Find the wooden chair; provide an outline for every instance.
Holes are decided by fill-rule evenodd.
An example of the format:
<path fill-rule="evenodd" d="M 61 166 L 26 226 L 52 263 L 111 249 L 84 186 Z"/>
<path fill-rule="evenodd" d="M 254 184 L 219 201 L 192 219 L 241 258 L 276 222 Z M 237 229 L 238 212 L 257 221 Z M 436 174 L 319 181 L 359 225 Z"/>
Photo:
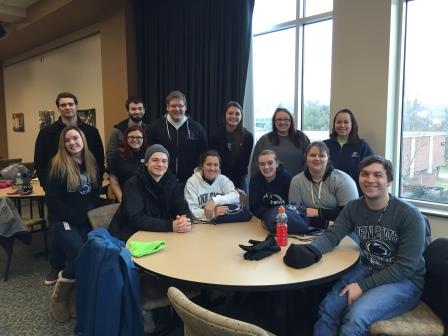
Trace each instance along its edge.
<path fill-rule="evenodd" d="M 168 295 L 173 307 L 184 323 L 184 336 L 208 336 L 212 335 L 225 336 L 263 336 L 274 335 L 258 326 L 220 315 L 203 308 L 189 300 L 181 291 L 174 287 L 170 287 L 168 290 Z"/>
<path fill-rule="evenodd" d="M 110 204 L 105 206 L 90 210 L 87 215 L 92 226 L 94 228 L 102 227 L 108 229 L 111 221 L 118 208 L 120 204 L 118 203 L 113 203 L 115 204 Z"/>

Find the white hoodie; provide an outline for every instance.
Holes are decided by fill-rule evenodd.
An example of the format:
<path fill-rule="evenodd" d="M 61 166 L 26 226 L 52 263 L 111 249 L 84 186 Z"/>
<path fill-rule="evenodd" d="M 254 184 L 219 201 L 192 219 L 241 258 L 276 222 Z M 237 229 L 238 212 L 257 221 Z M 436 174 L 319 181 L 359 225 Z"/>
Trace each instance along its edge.
<path fill-rule="evenodd" d="M 235 189 L 233 182 L 229 178 L 219 173 L 211 185 L 204 180 L 202 176 L 202 171 L 200 168 L 196 168 L 192 176 L 187 181 L 184 191 L 184 195 L 194 219 L 208 221 L 213 218 L 206 218 L 203 207 L 211 198 L 214 202 L 215 206 L 234 204 L 239 204 L 240 201 L 238 192 Z"/>

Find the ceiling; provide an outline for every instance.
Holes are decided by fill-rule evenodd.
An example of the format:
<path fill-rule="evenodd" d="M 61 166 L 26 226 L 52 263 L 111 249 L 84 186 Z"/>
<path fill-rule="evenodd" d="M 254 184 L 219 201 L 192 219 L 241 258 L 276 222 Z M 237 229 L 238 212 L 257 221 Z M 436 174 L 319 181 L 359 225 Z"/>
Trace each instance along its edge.
<path fill-rule="evenodd" d="M 6 26 L 11 23 L 17 23 L 26 19 L 27 12 L 27 8 L 39 0 L 0 0 L 0 23 Z"/>

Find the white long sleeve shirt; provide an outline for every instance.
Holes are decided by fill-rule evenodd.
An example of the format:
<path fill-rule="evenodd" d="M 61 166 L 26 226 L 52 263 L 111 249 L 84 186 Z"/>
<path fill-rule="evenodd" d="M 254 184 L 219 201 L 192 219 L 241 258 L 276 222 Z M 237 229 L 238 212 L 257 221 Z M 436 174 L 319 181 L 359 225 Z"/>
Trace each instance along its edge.
<path fill-rule="evenodd" d="M 192 176 L 187 181 L 184 191 L 184 195 L 194 219 L 208 221 L 212 219 L 205 216 L 204 207 L 207 202 L 211 199 L 214 201 L 215 206 L 234 204 L 239 204 L 240 200 L 239 195 L 234 186 L 231 180 L 222 174 L 218 174 L 212 184 L 207 183 L 202 176 L 202 171 L 200 168 L 196 168 Z"/>

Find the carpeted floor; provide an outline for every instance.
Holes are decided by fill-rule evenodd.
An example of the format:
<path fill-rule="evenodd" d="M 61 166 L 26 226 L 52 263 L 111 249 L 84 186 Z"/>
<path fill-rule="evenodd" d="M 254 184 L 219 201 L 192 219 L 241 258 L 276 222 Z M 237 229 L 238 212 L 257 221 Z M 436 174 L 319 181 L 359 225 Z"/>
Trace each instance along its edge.
<path fill-rule="evenodd" d="M 48 336 L 53 335 L 58 336 L 73 335 L 73 331 L 75 324 L 75 319 L 69 322 L 64 324 L 54 321 L 51 316 L 49 310 L 49 304 L 53 286 L 44 286 L 44 278 L 49 269 L 48 263 L 43 257 L 35 258 L 32 254 L 42 249 L 43 246 L 41 234 L 33 234 L 33 240 L 30 246 L 25 245 L 19 241 L 16 241 L 14 248 L 8 281 L 3 281 L 4 270 L 6 262 L 6 253 L 0 246 L 0 335 L 3 336 L 38 336 L 43 335 Z"/>

